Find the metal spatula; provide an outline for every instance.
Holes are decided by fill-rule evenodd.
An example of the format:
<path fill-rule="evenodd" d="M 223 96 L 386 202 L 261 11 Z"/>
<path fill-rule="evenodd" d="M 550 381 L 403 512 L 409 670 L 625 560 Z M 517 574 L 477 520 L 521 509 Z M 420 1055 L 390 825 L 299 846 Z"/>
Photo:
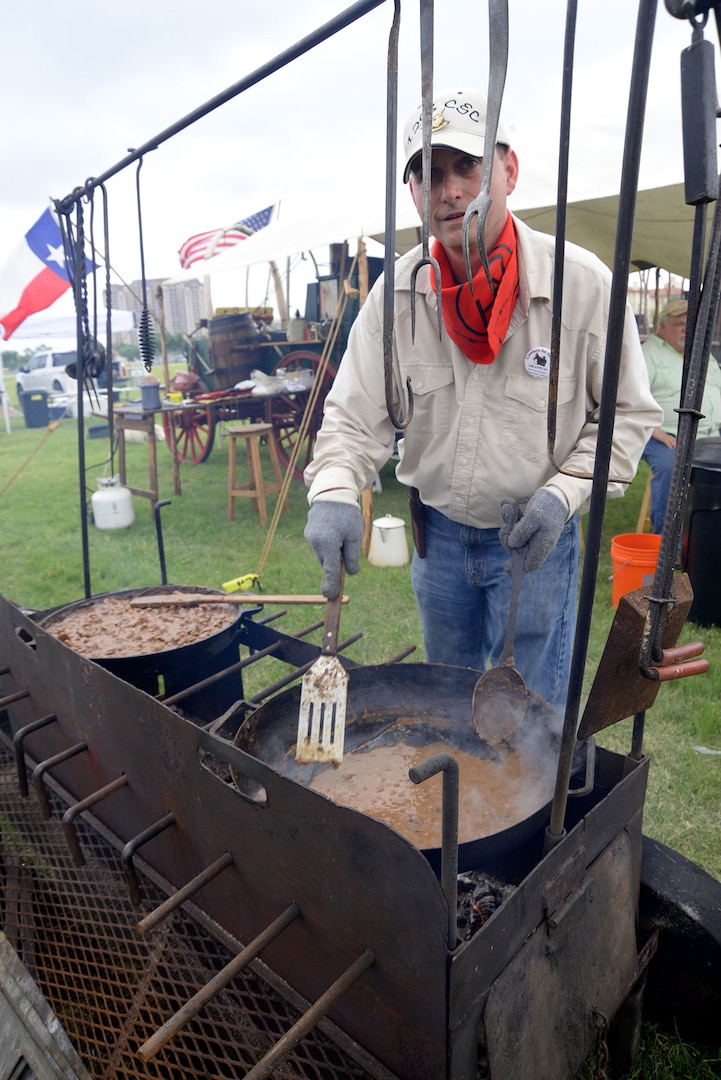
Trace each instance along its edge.
<path fill-rule="evenodd" d="M 319 763 L 341 763 L 343 759 L 348 675 L 336 654 L 341 606 L 343 598 L 344 569 L 341 565 L 341 576 L 338 597 L 327 602 L 323 642 L 320 656 L 303 676 L 295 761 L 300 764 Z"/>

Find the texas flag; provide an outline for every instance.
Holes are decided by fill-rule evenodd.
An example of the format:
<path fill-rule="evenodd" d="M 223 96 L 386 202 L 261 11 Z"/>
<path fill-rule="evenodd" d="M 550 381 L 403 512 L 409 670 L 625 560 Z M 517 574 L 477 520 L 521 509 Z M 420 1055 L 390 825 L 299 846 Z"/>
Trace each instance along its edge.
<path fill-rule="evenodd" d="M 3 340 L 7 340 L 27 317 L 52 305 L 71 286 L 65 265 L 65 254 L 59 224 L 48 208 L 31 228 L 0 271 L 0 323 L 3 329 Z M 88 259 L 87 266 L 90 270 L 93 266 Z"/>

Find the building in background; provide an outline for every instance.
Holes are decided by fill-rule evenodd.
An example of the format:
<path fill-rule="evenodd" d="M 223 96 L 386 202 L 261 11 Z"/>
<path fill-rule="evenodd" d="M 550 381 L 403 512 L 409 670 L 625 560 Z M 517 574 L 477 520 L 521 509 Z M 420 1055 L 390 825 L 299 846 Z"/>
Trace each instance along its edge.
<path fill-rule="evenodd" d="M 205 304 L 203 284 L 197 280 L 163 284 L 164 279 L 149 279 L 145 282 L 148 307 L 154 322 L 154 329 L 159 332 L 159 306 L 156 294 L 158 286 L 162 285 L 162 290 L 166 334 L 170 335 L 181 334 L 191 334 L 205 316 Z M 138 280 L 129 285 L 111 285 L 111 305 L 113 309 L 135 311 L 138 321 L 143 309 L 143 289 L 142 282 Z"/>

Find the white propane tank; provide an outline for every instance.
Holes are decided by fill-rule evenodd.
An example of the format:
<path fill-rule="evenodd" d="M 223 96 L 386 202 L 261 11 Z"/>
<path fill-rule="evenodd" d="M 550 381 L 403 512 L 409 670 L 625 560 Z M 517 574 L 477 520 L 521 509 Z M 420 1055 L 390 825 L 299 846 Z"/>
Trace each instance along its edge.
<path fill-rule="evenodd" d="M 405 522 L 400 518 L 388 514 L 373 521 L 368 558 L 369 563 L 378 566 L 402 566 L 409 562 L 409 550 L 406 535 Z"/>
<path fill-rule="evenodd" d="M 119 476 L 98 478 L 98 490 L 91 497 L 93 520 L 97 528 L 102 530 L 124 528 L 134 524 L 134 512 L 131 493 L 127 488 L 120 486 Z"/>

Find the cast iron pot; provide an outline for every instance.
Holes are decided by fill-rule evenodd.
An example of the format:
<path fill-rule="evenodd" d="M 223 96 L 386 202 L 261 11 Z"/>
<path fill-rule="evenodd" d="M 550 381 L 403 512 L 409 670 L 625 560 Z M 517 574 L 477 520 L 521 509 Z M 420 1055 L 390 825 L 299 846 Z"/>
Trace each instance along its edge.
<path fill-rule="evenodd" d="M 156 651 L 142 651 L 142 639 L 139 634 L 138 652 L 133 655 L 104 657 L 92 656 L 87 657 L 132 685 L 154 696 L 160 693 L 161 685 L 165 697 L 178 693 L 238 661 L 239 652 L 238 639 L 244 610 L 239 607 L 231 622 L 215 633 L 180 647 Z M 131 598 L 145 594 L 181 593 L 188 594 L 217 594 L 220 603 L 226 595 L 218 590 L 196 586 L 163 585 L 155 587 L 102 594 L 37 614 L 36 618 L 40 625 L 49 629 L 68 613 L 83 610 L 91 612 L 94 605 L 107 598 Z M 202 720 L 213 719 L 243 697 L 241 673 L 237 672 L 197 695 L 189 696 L 182 703 L 183 709 Z"/>
<path fill-rule="evenodd" d="M 525 717 L 506 747 L 496 749 L 481 741 L 471 725 L 471 706 L 474 687 L 480 673 L 471 669 L 429 664 L 393 664 L 350 668 L 344 752 L 349 753 L 363 744 L 388 745 L 401 739 L 417 747 L 443 741 L 451 754 L 454 748 L 483 758 L 502 757 L 519 751 L 520 746 L 527 755 L 532 744 L 533 760 L 547 761 L 555 772 L 560 743 L 561 717 L 537 695 L 531 692 Z M 245 720 L 235 735 L 234 744 L 264 762 L 280 774 L 307 786 L 316 770 L 333 766 L 297 765 L 294 758 L 300 702 L 300 687 L 296 685 L 268 700 Z M 518 824 L 459 845 L 459 870 L 488 869 L 504 863 L 533 838 L 541 837 L 550 816 L 551 798 Z M 436 871 L 440 864 L 440 849 L 428 849 L 423 852 Z M 242 787 L 243 779 L 235 776 L 236 783 Z"/>

